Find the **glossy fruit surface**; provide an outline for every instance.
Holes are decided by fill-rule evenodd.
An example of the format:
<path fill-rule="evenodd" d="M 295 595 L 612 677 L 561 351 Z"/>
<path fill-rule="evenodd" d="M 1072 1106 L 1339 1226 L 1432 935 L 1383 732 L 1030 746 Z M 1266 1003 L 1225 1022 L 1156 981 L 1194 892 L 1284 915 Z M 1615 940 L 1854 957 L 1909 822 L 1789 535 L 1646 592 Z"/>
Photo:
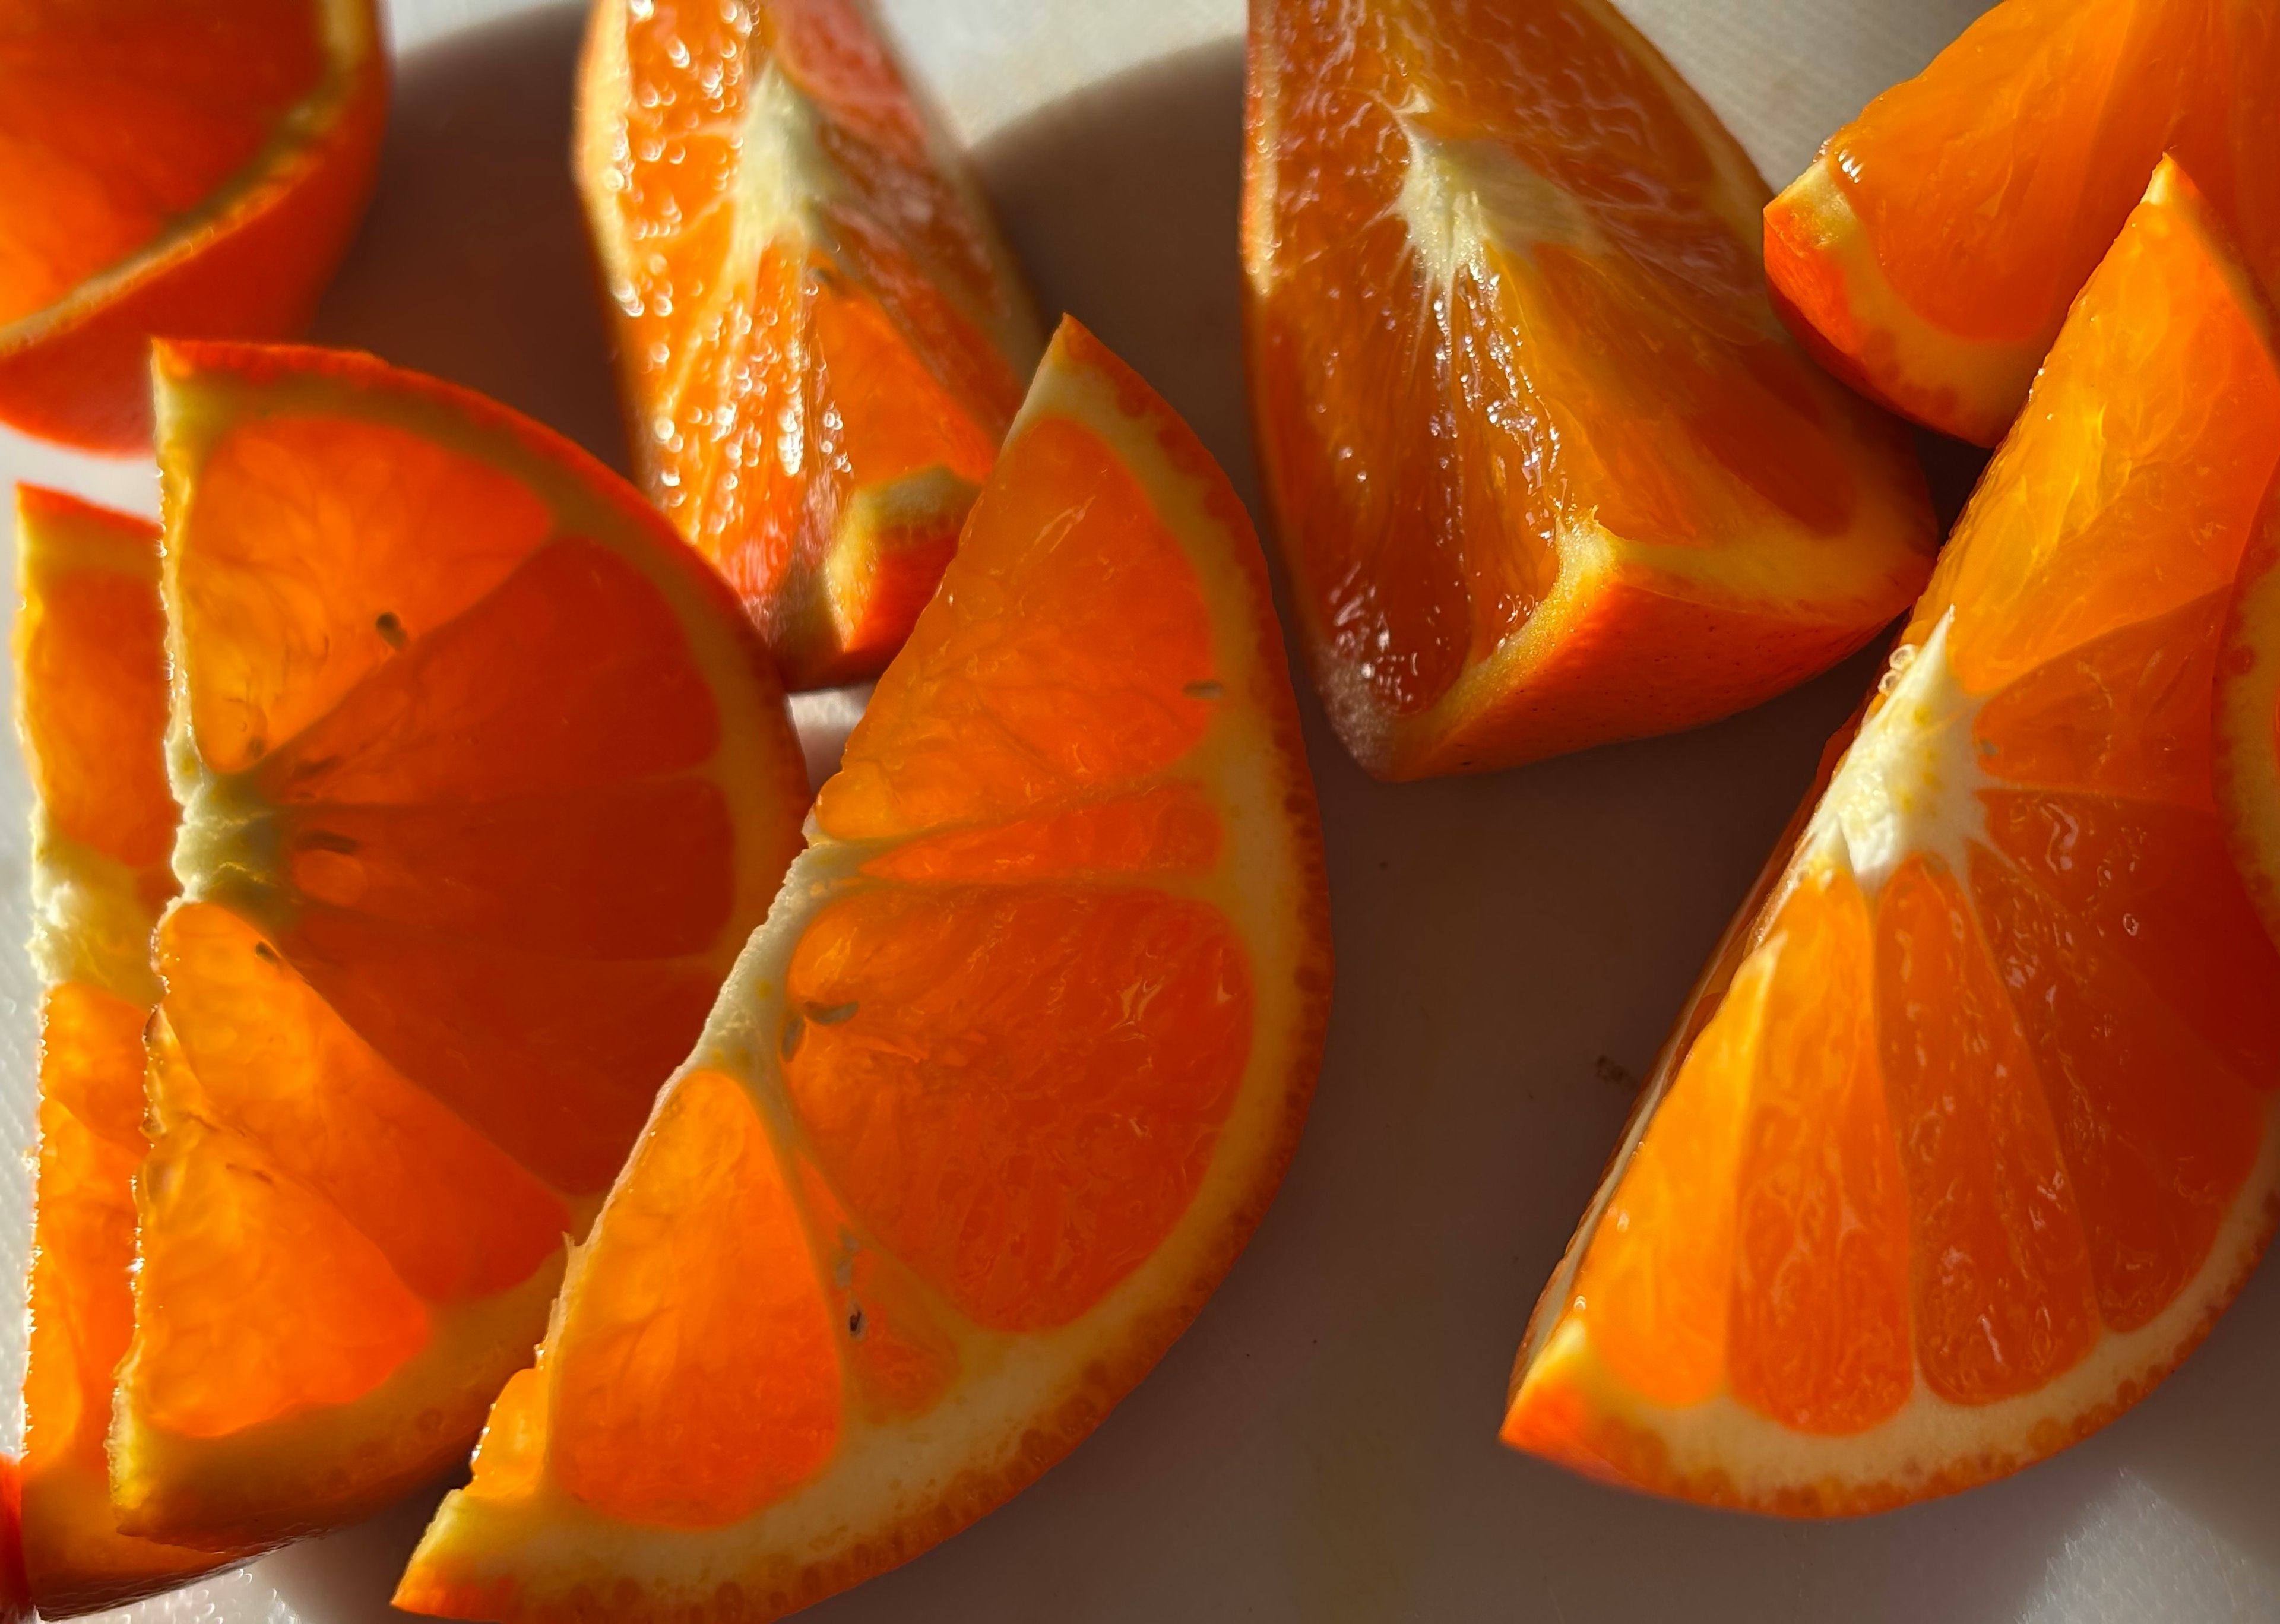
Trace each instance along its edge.
<path fill-rule="evenodd" d="M 563 1235 L 581 1233 L 791 857 L 805 794 L 799 756 L 768 659 L 728 591 L 632 490 L 555 435 L 474 396 L 343 352 L 171 343 L 158 348 L 160 457 L 166 517 L 164 585 L 173 678 L 169 763 L 183 819 L 173 860 L 185 890 L 157 933 L 164 997 L 148 1038 L 150 1150 L 136 1181 L 140 1266 L 112 1446 L 113 1496 L 129 1531 L 204 1546 L 273 1541 L 356 1517 L 451 1462 L 541 1330 L 564 1262 Z"/>
<path fill-rule="evenodd" d="M 1593 743 L 1691 726 L 1766 698 L 1860 646 L 1922 589 L 1937 538 L 1920 472 L 1899 427 L 1835 384 L 1799 352 L 1769 308 L 1756 247 L 1764 189 L 1739 147 L 1652 46 L 1601 0 L 1530 0 L 1504 6 L 1260 0 L 1252 6 L 1244 235 L 1252 408 L 1263 471 L 1317 681 L 1344 741 L 1370 772 L 1395 779 L 1497 767 Z"/>
<path fill-rule="evenodd" d="M 2229 222 L 2252 268 L 2269 284 L 2280 274 L 2280 174 L 2268 157 L 2280 139 L 2280 14 L 2261 0 L 2007 0 L 1989 9 L 1921 74 L 1886 91 L 1827 142 L 1814 163 L 1765 211 L 1766 262 L 1779 305 L 1799 335 L 1829 366 L 1874 397 L 1943 433 L 1992 446 L 2013 420 L 2071 304 L 2166 152 L 2176 153 Z"/>
<path fill-rule="evenodd" d="M 1318 1066 L 1329 994 L 1328 917 L 1313 799 L 1258 543 L 1225 478 L 1177 416 L 1082 327 L 1064 322 L 967 524 L 956 556 L 817 802 L 811 844 L 643 1137 L 571 1274 L 536 1367 L 517 1375 L 492 1414 L 470 1486 L 446 1500 L 406 1574 L 397 1605 L 450 1617 L 772 1619 L 918 1553 L 1022 1489 L 1088 1433 L 1184 1328 L 1250 1235 L 1293 1149 Z"/>
<path fill-rule="evenodd" d="M 578 173 L 610 297 L 635 454 L 650 495 L 740 592 L 794 689 L 874 676 L 899 645 L 932 591 L 1013 412 L 1040 345 L 1023 292 L 977 191 L 875 34 L 860 0 L 601 1 L 593 11 L 581 84 Z"/>
<path fill-rule="evenodd" d="M 1859 727 L 1708 973 L 1532 1323 L 1515 1372 L 1506 1441 L 1607 1479 L 1699 1501 L 1806 1515 L 1872 1511 L 1997 1477 L 2078 1440 L 2143 1396 L 2196 1344 L 2253 1268 L 2280 1212 L 2280 963 L 2229 862 L 2212 790 L 2211 694 L 2226 598 L 2280 451 L 2280 392 L 2269 308 L 2190 181 L 2166 163 L 2089 285 L 1960 524 Z"/>
<path fill-rule="evenodd" d="M 387 67 L 372 0 L 0 0 L 0 419 L 32 434 L 95 450 L 124 452 L 147 449 L 150 435 L 150 337 L 266 338 L 289 337 L 303 327 L 358 220 L 376 169 L 387 100 Z"/>
<path fill-rule="evenodd" d="M 20 607 L 15 634 L 18 718 L 34 795 L 34 958 L 43 982 L 36 1164 L 20 1503 L 23 1561 L 32 1597 L 49 1618 L 95 1611 L 171 1588 L 222 1559 L 120 1535 L 111 1509 L 106 1455 L 114 1367 L 129 1343 L 135 1230 L 132 1178 L 143 1152 L 143 1028 L 160 993 L 150 963 L 150 934 L 176 883 L 168 864 L 176 818 L 163 758 L 168 697 L 157 526 L 50 491 L 19 488 L 16 531 Z"/>

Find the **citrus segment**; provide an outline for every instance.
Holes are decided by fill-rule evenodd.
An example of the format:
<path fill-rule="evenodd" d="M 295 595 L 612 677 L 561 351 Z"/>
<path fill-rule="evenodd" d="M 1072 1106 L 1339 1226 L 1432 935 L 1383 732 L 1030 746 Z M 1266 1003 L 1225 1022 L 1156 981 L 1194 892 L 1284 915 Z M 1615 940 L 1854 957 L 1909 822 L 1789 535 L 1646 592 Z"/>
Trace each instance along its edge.
<path fill-rule="evenodd" d="M 136 1259 L 133 1178 L 144 1150 L 144 1029 L 159 991 L 150 965 L 150 931 L 175 882 L 166 866 L 177 812 L 166 781 L 166 671 L 157 527 L 27 486 L 17 490 L 17 550 L 21 603 L 15 635 L 18 720 L 34 793 L 35 962 L 42 980 L 37 1151 L 21 1492 L 23 1556 L 35 1601 L 50 1617 L 95 1611 L 170 1588 L 222 1559 L 120 1535 L 110 1507 L 104 1443 L 112 1411 L 112 1370 L 131 1339 L 130 1272 Z"/>
<path fill-rule="evenodd" d="M 980 197 L 854 0 L 759 0 L 734 6 L 606 0 L 593 12 L 580 89 L 577 172 L 616 319 L 620 368 L 637 460 L 649 493 L 739 591 L 795 689 L 874 676 L 893 653 L 932 591 L 1014 409 L 1038 346 L 1025 298 Z"/>
<path fill-rule="evenodd" d="M 168 753 L 184 816 L 173 858 L 186 893 L 158 929 L 164 998 L 148 1039 L 153 1145 L 138 1186 L 142 1266 L 112 1445 L 113 1492 L 126 1526 L 199 1545 L 276 1541 L 356 1516 L 450 1463 L 539 1333 L 566 1256 L 768 899 L 794 847 L 805 774 L 772 669 L 729 593 L 633 492 L 554 436 L 474 396 L 350 354 L 171 343 L 158 353 L 173 702 Z"/>
<path fill-rule="evenodd" d="M 148 342 L 151 335 L 282 338 L 303 326 L 357 222 L 375 173 L 387 94 L 385 58 L 371 0 L 134 0 L 96 11 L 68 0 L 10 0 L 0 25 L 0 421 L 97 450 L 127 451 L 149 443 Z"/>
<path fill-rule="evenodd" d="M 1328 936 L 1313 797 L 1258 545 L 1222 474 L 1165 404 L 1073 321 L 1056 338 L 945 573 L 820 796 L 804 853 L 572 1267 L 549 1339 L 496 1409 L 470 1484 L 441 1509 L 398 1590 L 397 1605 L 457 1617 L 556 1619 L 599 1605 L 627 1619 L 772 1619 L 906 1559 L 1002 1502 L 1076 1443 L 1182 1329 L 1244 1241 L 1290 1156 L 1316 1066 L 1328 989 Z"/>
<path fill-rule="evenodd" d="M 1514 1376 L 1506 1440 L 1613 1481 L 1709 1503 L 1811 1515 L 1864 1512 L 1968 1486 L 2065 1448 L 2139 1398 L 2187 1353 L 2236 1292 L 2280 1216 L 2280 961 L 2227 863 L 2211 785 L 2210 712 L 2222 600 L 2280 455 L 2280 388 L 2268 311 L 2208 204 L 2165 162 L 2062 329 L 2019 425 L 1990 466 L 1857 729 L 1706 977 L 1595 1202 L 1539 1305 Z"/>
<path fill-rule="evenodd" d="M 1921 74 L 1886 91 L 1827 141 L 1814 164 L 1766 210 L 1766 259 L 1778 303 L 1805 343 L 1871 396 L 1938 430 L 1991 446 L 2014 419 L 2068 309 L 2165 151 L 2176 153 L 2234 227 L 2252 269 L 2268 280 L 2280 274 L 2280 187 L 2262 157 L 2280 131 L 2280 23 L 2253 0 L 2007 0 L 1987 11 Z"/>
<path fill-rule="evenodd" d="M 736 1078 L 709 1069 L 688 1074 L 667 1098 L 628 1168 L 623 1193 L 584 1259 L 555 1345 L 555 1405 L 549 1448 L 565 1491 L 605 1515 L 642 1523 L 705 1528 L 731 1524 L 780 1497 L 820 1466 L 836 1441 L 841 1402 L 830 1316 L 786 1178 L 753 1102 Z"/>
<path fill-rule="evenodd" d="M 1813 367 L 1772 315 L 1754 244 L 1763 187 L 1736 142 L 1648 42 L 1600 0 L 1555 0 L 1461 12 L 1411 2 L 1367 9 L 1277 0 L 1252 7 L 1244 235 L 1252 410 L 1265 477 L 1319 685 L 1343 739 L 1370 772 L 1398 779 L 1500 766 L 1588 744 L 1691 726 L 1765 698 L 1860 645 L 1922 588 L 1936 539 L 1920 473 L 1900 433 Z"/>

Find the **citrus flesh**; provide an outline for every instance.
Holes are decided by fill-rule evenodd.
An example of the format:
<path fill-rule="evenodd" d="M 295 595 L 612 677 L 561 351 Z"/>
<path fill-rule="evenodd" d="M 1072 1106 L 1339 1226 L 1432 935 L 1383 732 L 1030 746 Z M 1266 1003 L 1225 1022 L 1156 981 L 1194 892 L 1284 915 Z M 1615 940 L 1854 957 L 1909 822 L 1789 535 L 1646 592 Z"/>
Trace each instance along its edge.
<path fill-rule="evenodd" d="M 2166 151 L 2176 154 L 2230 223 L 2251 267 L 2269 285 L 2280 273 L 2280 180 L 2265 157 L 2280 136 L 2280 19 L 2257 0 L 2008 0 L 1988 10 L 1921 74 L 1886 91 L 1827 142 L 1813 165 L 1766 209 L 1767 269 L 1785 318 L 1818 356 L 1867 394 L 1937 430 L 1992 446 L 2013 420 L 2068 309 Z"/>
<path fill-rule="evenodd" d="M 1755 246 L 1764 188 L 1736 142 L 1651 45 L 1600 0 L 1541 0 L 1490 10 L 1267 0 L 1252 12 L 1244 236 L 1252 410 L 1263 469 L 1317 681 L 1342 738 L 1367 769 L 1393 779 L 1493 768 L 1584 745 L 1695 725 L 1765 698 L 1849 652 L 1906 607 L 1927 577 L 1937 538 L 1921 475 L 1901 432 L 1806 361 L 1771 312 Z"/>
<path fill-rule="evenodd" d="M 148 340 L 151 336 L 286 337 L 304 324 L 359 215 L 375 172 L 386 102 L 386 64 L 371 0 L 131 0 L 95 9 L 74 0 L 7 0 L 0 5 L 0 422 L 94 450 L 125 451 L 148 447 L 150 435 Z"/>
<path fill-rule="evenodd" d="M 2228 842 L 2246 892 L 2276 942 L 2280 942 L 2280 487 L 2268 493 L 2253 536 L 2243 557 L 2217 668 L 2215 714 L 2215 773 L 2218 806 L 2224 818 Z"/>
<path fill-rule="evenodd" d="M 1313 796 L 1258 543 L 1222 474 L 1174 413 L 1081 327 L 1062 324 L 935 598 L 885 676 L 812 816 L 811 839 L 574 1262 L 535 1367 L 515 1376 L 491 1415 L 469 1486 L 444 1501 L 396 1596 L 398 1607 L 466 1618 L 774 1618 L 918 1553 L 1021 1489 L 1087 1434 L 1182 1331 L 1248 1236 L 1290 1156 L 1318 1066 L 1329 985 L 1327 910 Z"/>
<path fill-rule="evenodd" d="M 135 1226 L 132 1179 L 143 1151 L 143 1028 L 160 991 L 150 965 L 150 935 L 176 883 L 168 865 L 177 812 L 166 779 L 166 670 L 157 526 L 50 491 L 18 488 L 16 537 L 21 606 L 15 637 L 18 712 L 35 797 L 33 953 L 43 983 L 33 1251 L 21 1490 L 23 1562 L 32 1595 L 45 1615 L 58 1618 L 117 1605 L 171 1588 L 221 1559 L 215 1555 L 135 1539 L 117 1531 L 111 1506 L 105 1452 L 114 1367 L 129 1343 Z"/>
<path fill-rule="evenodd" d="M 579 181 L 606 279 L 635 457 L 650 495 L 736 587 L 795 689 L 867 678 L 882 667 L 933 591 L 1040 348 L 1033 317 L 985 206 L 854 0 L 753 0 L 749 5 L 604 0 L 594 8 L 582 76 L 577 142 Z"/>
<path fill-rule="evenodd" d="M 2211 697 L 2223 604 L 2280 447 L 2280 387 L 2268 309 L 2208 207 L 2166 162 L 2081 296 L 2015 428 L 1988 469 L 1864 714 L 1698 989 L 1603 1185 L 1538 1306 L 1515 1371 L 1505 1440 L 1606 1479 L 1699 1501 L 1806 1515 L 1872 1511 L 1995 1477 L 2077 1441 L 2141 1397 L 2188 1352 L 2240 1287 L 2280 1212 L 2273 1100 L 2280 1078 L 2280 963 L 2228 861 L 2212 790 Z"/>
<path fill-rule="evenodd" d="M 733 596 L 634 492 L 559 438 L 476 396 L 351 354 L 241 345 L 161 344 L 158 386 L 173 696 L 168 762 L 183 818 L 173 860 L 184 893 L 158 925 L 155 961 L 165 991 L 147 1038 L 150 1148 L 135 1181 L 140 1261 L 112 1440 L 112 1492 L 123 1528 L 206 1549 L 272 1542 L 356 1517 L 451 1463 L 543 1328 L 570 1235 L 581 1232 L 795 851 L 805 781 L 779 684 Z"/>

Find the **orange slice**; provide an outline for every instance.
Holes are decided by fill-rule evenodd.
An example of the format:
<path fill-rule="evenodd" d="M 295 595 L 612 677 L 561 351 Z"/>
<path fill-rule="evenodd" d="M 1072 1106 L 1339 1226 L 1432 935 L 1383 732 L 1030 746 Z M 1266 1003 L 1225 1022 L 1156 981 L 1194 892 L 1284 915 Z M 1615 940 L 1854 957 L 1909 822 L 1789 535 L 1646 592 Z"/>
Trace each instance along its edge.
<path fill-rule="evenodd" d="M 2276 943 L 2280 942 L 2280 483 L 2267 494 L 2253 537 L 2245 551 L 2217 669 L 2215 712 L 2215 774 L 2217 799 L 2241 881 Z"/>
<path fill-rule="evenodd" d="M 1937 537 L 1920 471 L 1900 431 L 1812 366 L 1771 314 L 1755 248 L 1764 188 L 1737 144 L 1662 58 L 1602 0 L 1550 0 L 1456 10 L 1416 0 L 1340 10 L 1314 0 L 1264 0 L 1252 7 L 1244 235 L 1252 405 L 1263 469 L 1318 685 L 1343 740 L 1368 771 L 1394 779 L 1498 767 L 1593 743 L 1694 725 L 1767 698 L 1856 648 L 1905 608 L 1925 581 Z"/>
<path fill-rule="evenodd" d="M 1257 540 L 1223 476 L 1182 421 L 1082 327 L 1063 322 L 943 581 L 820 795 L 805 852 L 578 1255 L 535 1367 L 515 1377 L 491 1416 L 470 1487 L 446 1499 L 397 1595 L 397 1606 L 466 1619 L 769 1620 L 907 1559 L 1024 1488 L 1088 1433 L 1181 1332 L 1248 1238 L 1294 1148 L 1319 1059 L 1330 982 L 1327 908 L 1313 798 Z"/>
<path fill-rule="evenodd" d="M 158 527 L 46 490 L 18 488 L 16 537 L 21 604 L 15 635 L 18 712 L 35 798 L 33 952 L 44 988 L 21 1501 L 23 1559 L 33 1597 L 50 1618 L 112 1607 L 173 1587 L 222 1559 L 124 1536 L 112 1521 L 105 1452 L 114 1368 L 130 1341 L 135 1227 L 132 1177 L 143 1152 L 143 1028 L 160 991 L 150 965 L 150 935 L 176 883 L 167 864 L 177 816 L 163 760 L 167 696 Z"/>
<path fill-rule="evenodd" d="M 2280 16 L 2261 0 L 2007 0 L 1989 9 L 1919 76 L 1889 89 L 1827 141 L 1814 164 L 1765 211 L 1765 255 L 1777 306 L 1809 349 L 1868 395 L 1944 433 L 1992 446 L 2012 422 L 2068 309 L 2166 151 L 2175 151 L 2232 224 L 2250 265 L 2269 282 L 2280 274 L 2280 175 L 2268 156 L 2280 138 Z"/>
<path fill-rule="evenodd" d="M 569 1234 L 582 1231 L 792 856 L 805 791 L 800 758 L 767 658 L 727 590 L 635 493 L 557 436 L 478 397 L 354 355 L 246 346 L 161 344 L 157 356 L 173 697 L 169 760 L 183 819 L 173 860 L 185 891 L 157 934 L 164 996 L 148 1041 L 153 1144 L 136 1181 L 140 1260 L 111 1443 L 113 1497 L 126 1531 L 209 1549 L 273 1541 L 356 1517 L 452 1462 L 543 1327 Z"/>
<path fill-rule="evenodd" d="M 150 432 L 150 336 L 283 338 L 304 326 L 359 218 L 375 173 L 388 96 L 385 58 L 371 0 L 120 0 L 94 7 L 77 0 L 5 0 L 0 6 L 0 422 L 92 450 L 123 452 L 149 447 Z"/>
<path fill-rule="evenodd" d="M 2222 612 L 2254 512 L 2280 458 L 2280 383 L 2268 308 L 2184 173 L 2166 162 L 2076 305 L 2020 419 L 1971 501 L 1857 731 L 1708 972 L 1528 1331 L 1503 1434 L 1507 1442 L 1610 1480 L 1700 1501 L 1808 1515 L 1870 1511 L 1995 1478 L 2076 1442 L 2140 1398 L 2195 1345 L 2244 1281 L 2280 1215 L 2280 961 L 2227 861 L 2212 789 L 2210 697 Z"/>
<path fill-rule="evenodd" d="M 979 194 L 874 32 L 857 0 L 602 1 L 594 7 L 581 83 L 576 167 L 612 304 L 635 457 L 650 495 L 737 588 L 794 689 L 851 681 L 881 670 L 933 591 L 1040 349 L 1033 316 Z"/>

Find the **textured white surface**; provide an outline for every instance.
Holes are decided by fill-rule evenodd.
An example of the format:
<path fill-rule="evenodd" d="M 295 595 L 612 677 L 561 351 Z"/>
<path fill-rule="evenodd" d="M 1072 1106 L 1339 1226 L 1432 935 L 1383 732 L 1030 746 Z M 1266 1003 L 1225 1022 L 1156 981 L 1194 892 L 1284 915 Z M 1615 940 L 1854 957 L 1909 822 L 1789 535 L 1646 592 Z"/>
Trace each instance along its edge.
<path fill-rule="evenodd" d="M 1252 1247 L 1189 1335 L 1090 1442 L 1030 1493 L 923 1559 L 813 1612 L 816 1624 L 1159 1624 L 1166 1619 L 1617 1624 L 1677 1617 L 1705 1624 L 2265 1624 L 2280 1612 L 2280 1280 L 2261 1276 L 2192 1363 L 2136 1412 L 2058 1461 L 1966 1497 L 1847 1526 L 1795 1526 L 1703 1513 L 1602 1490 L 1502 1450 L 1492 1438 L 1511 1352 L 1673 1012 L 1871 667 L 1861 662 L 1722 727 L 1475 781 L 1387 788 L 1363 780 L 1308 711 L 1329 851 L 1341 972 L 1328 1066 L 1299 1161 Z M 975 158 L 1046 311 L 1073 309 L 1165 389 L 1252 494 L 1234 313 L 1242 5 L 1220 0 L 878 0 L 881 11 Z M 575 11 L 511 0 L 397 0 L 391 22 L 404 65 L 381 195 L 317 333 L 489 389 L 621 461 L 600 335 L 563 165 Z M 1697 83 L 1776 182 L 1883 83 L 1914 72 L 1976 10 L 1971 0 L 1627 0 L 1627 9 Z M 356 1624 L 385 1617 L 388 1582 L 423 1516 L 417 1505 L 123 1617 L 235 1624 Z M 75 458 L 0 435 L 0 477 L 38 479 L 144 512 L 155 507 L 148 466 Z M 27 965 L 0 952 L 0 1135 L 27 1143 L 33 1019 Z M 0 935 L 25 935 L 20 818 L 0 821 Z M 20 1276 L 25 1184 L 12 1158 L 0 1196 L 0 1279 Z M 0 806 L 21 807 L 21 769 L 0 751 Z M 12 1390 L 21 1352 L 0 1343 L 0 1376 Z"/>

